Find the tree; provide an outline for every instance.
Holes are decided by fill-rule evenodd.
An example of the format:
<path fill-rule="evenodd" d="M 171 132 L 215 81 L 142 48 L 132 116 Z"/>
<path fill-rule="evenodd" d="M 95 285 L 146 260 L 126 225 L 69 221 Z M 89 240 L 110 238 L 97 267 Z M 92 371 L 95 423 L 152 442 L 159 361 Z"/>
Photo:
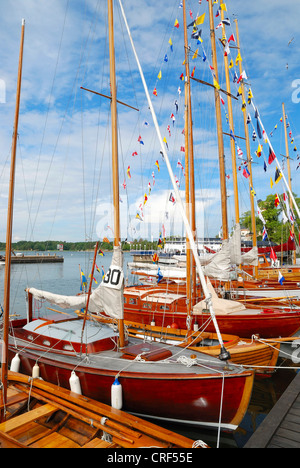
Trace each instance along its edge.
<path fill-rule="evenodd" d="M 268 235 L 270 241 L 280 244 L 281 243 L 287 242 L 290 235 L 290 223 L 284 224 L 282 218 L 282 214 L 284 209 L 284 205 L 280 204 L 276 208 L 275 203 L 276 195 L 268 195 L 265 201 L 258 202 L 259 208 L 264 219 L 266 223 L 266 228 Z M 251 231 L 252 229 L 251 212 L 249 211 L 243 214 L 240 219 L 241 225 L 247 228 Z M 263 223 L 257 215 L 256 220 L 257 236 L 258 240 L 262 240 L 262 236 L 257 233 L 262 233 L 263 229 Z M 300 208 L 300 199 L 295 196 L 296 203 Z M 282 200 L 283 196 L 278 197 Z M 296 223 L 300 220 L 297 218 Z"/>

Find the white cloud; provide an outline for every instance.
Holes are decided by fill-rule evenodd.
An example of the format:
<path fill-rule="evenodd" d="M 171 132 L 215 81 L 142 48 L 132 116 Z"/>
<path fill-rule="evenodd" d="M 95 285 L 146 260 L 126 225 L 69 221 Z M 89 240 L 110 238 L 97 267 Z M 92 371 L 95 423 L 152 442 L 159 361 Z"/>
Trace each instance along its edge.
<path fill-rule="evenodd" d="M 26 23 L 15 203 L 14 238 L 32 237 L 38 240 L 48 238 L 78 240 L 94 235 L 98 221 L 93 208 L 110 202 L 111 180 L 110 167 L 109 102 L 79 89 L 81 85 L 109 95 L 108 52 L 106 46 L 106 2 L 89 0 L 83 1 L 52 0 L 51 4 L 29 0 L 6 1 L 1 23 L 0 38 L 2 46 L 0 80 L 5 81 L 5 103 L 0 103 L 0 142 L 0 217 L 5 220 L 9 173 L 9 157 L 12 140 L 21 19 L 25 17 Z M 278 0 L 272 2 L 253 0 L 250 4 L 237 0 L 233 0 L 227 4 L 234 31 L 233 12 L 238 16 L 244 64 L 268 134 L 281 117 L 281 102 L 285 100 L 289 116 L 294 125 L 295 137 L 299 135 L 299 113 L 297 105 L 292 102 L 292 82 L 300 77 L 298 61 L 299 49 L 298 20 L 300 6 L 295 0 L 285 4 Z M 120 184 L 127 180 L 127 192 L 119 190 L 124 199 L 122 228 L 124 232 L 145 192 L 153 170 L 155 160 L 159 159 L 162 172 L 156 174 L 156 188 L 152 190 L 149 202 L 153 224 L 151 231 L 155 237 L 161 223 L 161 212 L 171 187 L 159 150 L 153 128 L 145 130 L 143 123 L 146 119 L 152 124 L 147 104 L 122 22 L 117 9 L 115 13 L 118 84 L 119 99 L 140 109 L 139 114 L 119 105 L 120 141 Z M 181 13 L 176 2 L 161 1 L 158 6 L 149 1 L 130 0 L 124 6 L 150 90 L 157 84 L 158 98 L 153 99 L 163 135 L 168 135 L 166 128 L 170 121 L 178 86 L 184 87 L 179 79 L 184 52 L 181 37 L 182 30 L 174 30 L 174 21 L 177 16 L 182 27 Z M 206 210 L 202 223 L 206 235 L 219 232 L 220 218 L 218 154 L 212 90 L 193 83 L 193 94 L 196 178 L 198 194 L 198 212 L 203 212 L 200 196 L 200 186 Z M 176 126 L 168 139 L 172 164 L 175 171 L 177 158 L 182 158 L 183 98 L 182 93 L 179 113 L 176 117 Z M 253 168 L 257 182 L 256 192 L 259 198 L 264 198 L 270 191 L 260 164 Z M 212 80 L 207 65 L 199 59 L 195 69 L 202 80 Z M 231 174 L 231 158 L 228 138 L 224 137 L 227 171 Z M 210 57 L 208 22 L 203 27 L 203 37 Z M 208 7 L 205 1 L 201 6 L 195 1 L 190 4 L 194 14 Z M 237 117 L 236 134 L 243 133 L 242 117 Z M 277 154 L 282 153 L 281 141 L 276 134 L 275 139 Z M 138 147 L 137 138 L 142 133 L 146 147 Z M 172 34 L 175 52 L 170 53 L 168 42 Z M 133 176 L 130 181 L 125 177 L 130 164 Z M 167 50 L 170 58 L 168 65 L 162 61 Z M 163 72 L 163 79 L 159 81 L 156 76 L 161 68 Z M 241 179 L 241 200 L 246 200 Z M 135 149 L 139 151 L 138 158 L 130 156 Z M 228 191 L 232 193 L 231 178 L 228 183 Z M 219 72 L 223 77 L 223 66 L 221 61 Z M 6 238 L 3 226 L 0 239 Z M 235 116 L 239 116 L 240 110 L 235 108 Z M 295 41 L 288 46 L 289 41 L 293 36 Z M 256 142 L 250 147 L 255 151 Z M 248 209 L 246 202 L 241 205 Z"/>

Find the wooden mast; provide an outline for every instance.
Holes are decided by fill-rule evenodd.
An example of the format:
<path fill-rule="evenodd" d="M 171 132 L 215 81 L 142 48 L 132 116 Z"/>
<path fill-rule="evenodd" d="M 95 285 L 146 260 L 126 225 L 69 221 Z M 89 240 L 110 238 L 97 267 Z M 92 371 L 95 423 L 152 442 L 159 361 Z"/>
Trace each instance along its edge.
<path fill-rule="evenodd" d="M 292 184 L 291 171 L 290 162 L 289 147 L 288 143 L 287 126 L 285 108 L 285 106 L 283 102 L 282 105 L 283 119 L 284 127 L 285 141 L 286 151 L 286 155 L 288 172 L 289 186 L 291 192 L 292 190 Z M 296 265 L 296 250 L 294 250 L 293 255 L 293 265 Z M 294 223 L 291 227 L 291 231 L 293 236 L 295 236 L 295 228 Z M 290 196 L 290 208 L 293 209 L 293 202 Z"/>
<path fill-rule="evenodd" d="M 191 227 L 193 235 L 194 240 L 197 246 L 196 212 L 195 191 L 195 181 L 194 158 L 193 124 L 192 113 L 191 86 L 188 51 L 189 50 L 187 30 L 186 4 L 186 0 L 184 0 L 183 6 L 184 22 L 184 36 L 186 67 L 186 74 L 188 94 L 188 118 L 189 140 L 189 167 L 190 171 L 189 174 L 191 211 L 190 215 L 191 221 Z M 194 257 L 191 254 L 191 271 L 192 283 L 191 287 L 192 303 L 195 299 L 196 289 L 196 266 Z"/>
<path fill-rule="evenodd" d="M 219 91 L 215 88 L 215 103 L 217 126 L 219 161 L 221 195 L 222 224 L 223 234 L 223 238 L 224 240 L 228 239 L 228 229 L 227 206 L 226 178 L 225 167 L 224 143 L 223 138 L 222 120 L 220 98 Z M 219 83 L 218 70 L 217 56 L 216 51 L 216 44 L 214 23 L 213 8 L 212 0 L 209 0 L 210 31 L 212 51 L 212 60 L 214 71 L 216 81 Z"/>
<path fill-rule="evenodd" d="M 188 42 L 187 31 L 186 8 L 185 0 L 183 0 L 183 12 L 184 34 L 185 64 L 185 114 L 185 189 L 186 211 L 186 216 L 190 224 L 191 217 L 190 202 L 190 153 L 191 149 L 190 132 L 191 128 L 190 121 L 190 102 L 189 98 L 190 92 L 190 76 L 189 65 Z M 190 317 L 191 313 L 192 299 L 191 276 L 191 263 L 192 259 L 189 239 L 186 233 L 186 283 L 187 305 L 187 317 Z M 191 329 L 189 325 L 187 329 Z"/>
<path fill-rule="evenodd" d="M 249 133 L 247 121 L 247 116 L 245 111 L 243 111 L 244 127 L 246 141 L 247 161 L 249 173 L 250 173 L 249 182 L 250 203 L 251 209 L 252 231 L 252 236 L 253 248 L 257 246 L 257 237 L 256 220 L 256 216 L 254 202 L 254 197 L 252 193 L 253 185 L 252 167 L 251 160 L 251 155 Z M 236 34 L 237 46 L 240 54 L 240 41 L 239 37 L 238 22 L 235 18 L 236 28 Z M 242 99 L 244 104 L 246 102 L 244 82 L 241 80 Z M 254 275 L 257 279 L 258 275 L 258 266 L 254 266 Z M 242 65 L 240 59 L 239 64 L 239 71 L 242 75 Z"/>
<path fill-rule="evenodd" d="M 109 38 L 110 71 L 111 101 L 111 116 L 112 124 L 111 122 L 112 132 L 112 170 L 113 194 L 114 216 L 114 246 L 116 247 L 120 246 L 120 229 L 119 184 L 119 175 L 118 152 L 118 142 L 117 119 L 117 92 L 116 79 L 115 56 L 114 31 L 113 0 L 108 0 L 108 16 Z M 125 342 L 124 337 L 124 319 L 120 319 L 118 324 L 120 340 L 119 344 L 121 348 L 124 347 Z"/>
<path fill-rule="evenodd" d="M 23 18 L 22 22 L 21 39 L 19 59 L 18 77 L 14 126 L 12 142 L 12 149 L 9 187 L 8 204 L 6 242 L 5 267 L 4 290 L 4 316 L 3 333 L 2 356 L 1 381 L 3 386 L 1 395 L 2 403 L 6 404 L 7 398 L 7 387 L 8 365 L 8 345 L 9 325 L 10 303 L 10 288 L 11 266 L 12 231 L 13 219 L 13 207 L 14 199 L 15 177 L 16 155 L 17 144 L 18 128 L 20 103 L 22 75 L 23 55 L 25 27 L 25 21 Z M 1 419 L 5 418 L 5 414 L 1 414 Z"/>
<path fill-rule="evenodd" d="M 234 138 L 230 138 L 230 142 L 232 159 L 233 185 L 234 189 L 235 217 L 235 223 L 239 225 L 240 219 L 239 204 L 238 183 L 236 161 L 236 150 Z M 231 131 L 232 131 L 234 135 L 234 128 L 233 115 L 231 93 L 231 89 L 229 72 L 228 59 L 227 54 L 224 54 L 225 73 L 226 81 L 227 98 L 229 123 Z M 223 37 L 226 37 L 226 28 L 223 22 Z M 224 11 L 225 10 L 221 9 L 221 20 L 224 21 Z M 224 2 L 221 0 L 220 2 L 221 6 Z"/>

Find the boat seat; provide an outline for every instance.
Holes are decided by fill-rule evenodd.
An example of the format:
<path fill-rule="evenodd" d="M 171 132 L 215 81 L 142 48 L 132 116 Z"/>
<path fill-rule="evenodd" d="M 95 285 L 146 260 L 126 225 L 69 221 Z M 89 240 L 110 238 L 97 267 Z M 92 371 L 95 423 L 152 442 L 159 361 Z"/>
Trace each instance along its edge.
<path fill-rule="evenodd" d="M 49 404 L 44 404 L 46 405 L 41 406 L 26 413 L 15 417 L 4 422 L 0 426 L 0 431 L 7 433 L 15 429 L 26 425 L 31 422 L 43 417 L 49 416 L 55 412 L 57 408 Z"/>
<path fill-rule="evenodd" d="M 13 395 L 9 396 L 5 405 L 6 408 L 13 406 L 28 400 L 28 394 L 27 394 L 24 392 L 20 392 Z M 0 409 L 1 411 L 4 407 L 4 405 L 0 405 Z"/>
<path fill-rule="evenodd" d="M 115 443 L 111 442 L 108 442 L 98 438 L 95 438 L 81 447 L 83 448 L 111 448 L 115 447 Z"/>

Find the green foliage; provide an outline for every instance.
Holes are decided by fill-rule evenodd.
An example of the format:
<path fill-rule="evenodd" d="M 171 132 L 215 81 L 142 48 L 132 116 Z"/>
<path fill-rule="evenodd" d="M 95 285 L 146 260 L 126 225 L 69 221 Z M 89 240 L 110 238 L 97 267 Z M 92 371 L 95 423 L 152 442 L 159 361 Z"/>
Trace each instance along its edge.
<path fill-rule="evenodd" d="M 266 222 L 266 227 L 270 242 L 281 243 L 287 242 L 290 235 L 290 224 L 288 223 L 284 224 L 282 218 L 283 211 L 285 208 L 284 204 L 280 204 L 276 209 L 275 202 L 276 195 L 268 195 L 266 200 L 258 202 L 262 215 Z M 240 221 L 241 225 L 252 231 L 251 212 L 249 211 L 242 214 Z M 262 240 L 263 222 L 256 216 L 256 222 L 257 236 L 258 240 Z M 300 198 L 298 198 L 294 195 L 298 206 L 300 209 Z M 296 222 L 299 226 L 299 219 L 297 216 Z M 283 199 L 283 195 L 279 195 L 281 200 Z"/>

